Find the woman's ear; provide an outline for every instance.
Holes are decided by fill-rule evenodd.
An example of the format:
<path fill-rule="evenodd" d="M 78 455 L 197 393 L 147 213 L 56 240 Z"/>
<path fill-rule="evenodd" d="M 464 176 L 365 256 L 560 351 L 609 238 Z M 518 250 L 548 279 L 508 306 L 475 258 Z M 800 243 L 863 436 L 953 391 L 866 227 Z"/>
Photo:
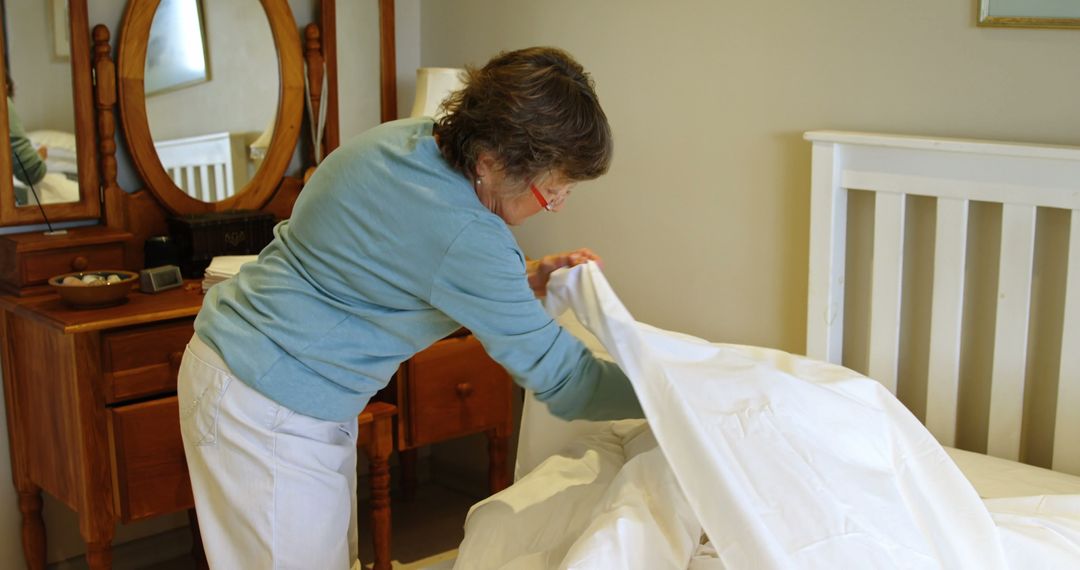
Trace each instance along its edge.
<path fill-rule="evenodd" d="M 498 169 L 499 164 L 495 158 L 494 154 L 488 151 L 483 151 L 479 153 L 476 163 L 476 174 L 478 179 L 489 179 Z"/>

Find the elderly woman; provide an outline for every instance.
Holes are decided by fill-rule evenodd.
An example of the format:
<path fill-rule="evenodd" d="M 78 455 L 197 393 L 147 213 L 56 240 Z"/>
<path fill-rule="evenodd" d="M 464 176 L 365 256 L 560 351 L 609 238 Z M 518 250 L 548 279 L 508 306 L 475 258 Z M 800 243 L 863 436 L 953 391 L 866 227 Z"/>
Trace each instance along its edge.
<path fill-rule="evenodd" d="M 276 239 L 234 279 L 213 287 L 207 294 L 180 370 L 178 389 L 183 436 L 204 543 L 213 568 L 346 568 L 356 563 L 355 516 L 356 417 L 373 395 L 386 385 L 400 363 L 462 326 L 472 331 L 493 358 L 560 417 L 598 419 L 641 417 L 641 409 L 624 374 L 613 364 L 595 359 L 578 340 L 555 324 L 538 301 L 552 270 L 598 258 L 586 249 L 527 262 L 508 228 L 538 213 L 562 209 L 575 182 L 597 178 L 608 169 L 612 151 L 611 132 L 588 75 L 567 53 L 549 47 L 503 53 L 478 70 L 468 70 L 464 88 L 447 99 L 445 118 L 393 121 L 364 133 L 329 156 L 304 189 L 289 220 L 276 227 Z"/>

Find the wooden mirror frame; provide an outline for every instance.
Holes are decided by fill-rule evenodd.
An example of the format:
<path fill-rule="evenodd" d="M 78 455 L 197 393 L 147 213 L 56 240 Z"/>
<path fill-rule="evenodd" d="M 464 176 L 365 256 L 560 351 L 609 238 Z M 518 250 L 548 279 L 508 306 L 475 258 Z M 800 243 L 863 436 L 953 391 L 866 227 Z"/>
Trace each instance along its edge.
<path fill-rule="evenodd" d="M 70 63 L 72 75 L 72 96 L 74 108 L 79 194 L 79 202 L 48 204 L 42 205 L 49 222 L 93 219 L 99 217 L 101 212 L 101 200 L 97 153 L 91 68 L 90 40 L 87 4 L 86 0 L 69 0 Z M 0 178 L 0 226 L 43 224 L 42 209 L 34 206 L 15 207 L 14 187 L 10 175 L 13 171 L 12 154 L 9 135 L 0 142 L 0 172 L 10 173 Z M 0 128 L 8 133 L 7 96 L 0 98 Z M 6 73 L 5 58 L 0 55 L 0 77 Z M 0 46 L 4 45 L 3 38 L 4 30 L 0 29 Z"/>
<path fill-rule="evenodd" d="M 188 195 L 174 183 L 163 167 L 155 149 L 147 116 L 144 83 L 147 44 L 154 15 L 161 0 L 129 1 L 124 13 L 120 34 L 117 67 L 119 99 L 122 124 L 134 165 L 151 192 L 167 210 L 178 215 L 241 209 L 257 210 L 263 207 L 273 195 L 290 162 L 299 137 L 303 118 L 304 78 L 303 54 L 297 27 L 287 0 L 260 0 L 269 21 L 278 57 L 279 87 L 278 105 L 273 136 L 265 158 L 255 175 L 236 195 L 219 202 L 202 202 Z"/>

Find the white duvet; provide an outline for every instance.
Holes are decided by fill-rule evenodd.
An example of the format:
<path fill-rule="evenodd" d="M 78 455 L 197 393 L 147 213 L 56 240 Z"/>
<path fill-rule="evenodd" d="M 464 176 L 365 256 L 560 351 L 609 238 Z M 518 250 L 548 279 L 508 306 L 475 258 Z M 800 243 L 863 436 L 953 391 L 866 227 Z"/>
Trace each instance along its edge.
<path fill-rule="evenodd" d="M 470 513 L 455 569 L 851 568 L 1080 568 L 1080 496 L 1061 496 L 982 500 L 927 430 L 881 385 L 847 369 L 768 349 L 716 344 L 637 323 L 620 303 L 598 269 L 591 264 L 556 274 L 549 286 L 548 307 L 556 315 L 569 308 L 629 375 L 649 421 L 610 422 L 544 461 L 508 489 L 476 505 Z"/>

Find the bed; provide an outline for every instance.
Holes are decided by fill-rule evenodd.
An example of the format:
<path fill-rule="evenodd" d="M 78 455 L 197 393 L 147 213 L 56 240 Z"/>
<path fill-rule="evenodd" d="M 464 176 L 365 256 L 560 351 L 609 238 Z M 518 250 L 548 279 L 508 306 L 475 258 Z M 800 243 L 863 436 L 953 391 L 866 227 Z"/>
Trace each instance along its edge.
<path fill-rule="evenodd" d="M 921 504 L 930 512 L 971 488 L 970 518 L 992 514 L 991 526 L 972 530 L 964 544 L 973 560 L 999 540 L 1006 555 L 985 567 L 1017 567 L 1016 561 L 1077 564 L 1080 556 L 1080 420 L 1080 330 L 1080 149 L 915 137 L 818 131 L 805 134 L 812 147 L 810 266 L 806 357 L 782 356 L 835 376 L 840 364 L 862 369 L 880 391 L 895 395 L 940 444 L 913 440 L 923 455 L 939 450 L 942 473 L 962 472 L 961 485 Z M 523 417 L 515 485 L 472 508 L 456 568 L 647 567 L 700 568 L 780 566 L 773 557 L 755 564 L 716 531 L 697 541 L 702 502 L 714 500 L 737 506 L 748 497 L 715 498 L 701 492 L 708 481 L 696 481 L 680 442 L 653 435 L 642 422 L 561 422 L 528 396 Z M 613 343 L 602 345 L 566 313 L 559 320 L 601 353 Z M 1040 534 L 1052 542 L 1048 558 L 1035 558 L 1027 539 Z M 871 556 L 858 561 L 860 566 L 909 566 Z M 633 541 L 649 535 L 657 541 L 644 548 Z M 813 553 L 798 566 L 814 567 Z M 764 494 L 745 502 L 768 501 Z M 672 463 L 676 477 L 663 471 Z M 637 487 L 625 482 L 636 475 Z"/>

